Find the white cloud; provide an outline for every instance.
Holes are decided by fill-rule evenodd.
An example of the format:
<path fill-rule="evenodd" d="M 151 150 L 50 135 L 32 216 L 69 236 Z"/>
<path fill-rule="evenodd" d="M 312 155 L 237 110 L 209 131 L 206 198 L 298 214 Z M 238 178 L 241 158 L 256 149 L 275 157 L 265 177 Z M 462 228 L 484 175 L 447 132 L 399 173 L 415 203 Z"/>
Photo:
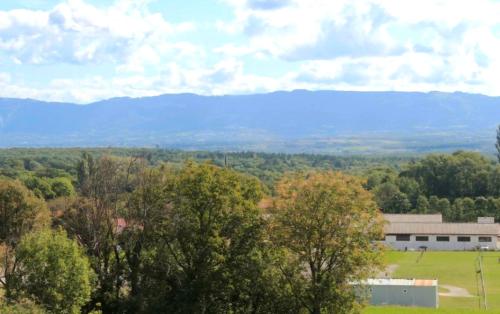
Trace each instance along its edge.
<path fill-rule="evenodd" d="M 101 63 L 109 63 L 122 64 L 121 69 L 142 70 L 144 65 L 160 63 L 161 57 L 168 54 L 175 56 L 179 53 L 184 54 L 189 53 L 194 50 L 192 45 L 180 44 L 172 39 L 177 33 L 191 31 L 195 29 L 194 23 L 187 22 L 176 24 L 167 22 L 161 14 L 148 12 L 147 1 L 120 0 L 110 7 L 104 8 L 97 8 L 81 0 L 68 0 L 47 11 L 18 10 L 6 11 L 0 11 L 0 48 L 11 55 L 18 62 L 22 63 L 41 64 L 74 63 L 78 64 Z"/>
<path fill-rule="evenodd" d="M 255 56 L 259 54 L 301 65 L 301 70 L 295 74 L 295 84 L 313 89 L 328 88 L 354 89 L 456 90 L 471 91 L 499 95 L 500 81 L 493 73 L 498 73 L 500 60 L 500 17 L 500 2 L 485 0 L 470 1 L 466 0 L 433 0 L 411 1 L 389 0 L 314 0 L 290 0 L 287 4 L 275 7 L 271 10 L 263 10 L 252 5 L 250 0 L 225 0 L 235 11 L 234 21 L 217 23 L 220 30 L 237 31 L 247 37 L 247 43 L 239 45 L 225 45 L 218 49 L 229 56 Z M 264 7 L 266 1 L 262 0 L 259 5 Z M 268 1 L 271 7 L 274 1 Z"/>
<path fill-rule="evenodd" d="M 42 88 L 38 88 L 22 83 L 11 81 L 9 75 L 0 75 L 0 97 L 29 98 L 52 101 L 75 102 L 83 104 L 113 97 L 137 97 L 152 96 L 167 93 L 194 93 L 208 95 L 217 95 L 241 93 L 266 92 L 281 89 L 290 89 L 288 85 L 289 80 L 277 80 L 273 77 L 245 74 L 243 63 L 235 60 L 226 60 L 209 67 L 189 66 L 185 67 L 174 62 L 163 65 L 158 74 L 144 76 L 140 73 L 126 74 L 109 78 L 101 76 L 85 76 L 75 79 L 52 79 Z"/>
<path fill-rule="evenodd" d="M 189 92 L 211 95 L 260 92 L 301 88 L 312 89 L 453 91 L 457 90 L 499 95 L 500 47 L 500 2 L 485 0 L 422 0 L 418 1 L 376 0 L 222 0 L 234 9 L 234 17 L 230 21 L 214 17 L 212 26 L 221 33 L 215 34 L 204 24 L 168 21 L 159 13 L 150 11 L 149 0 L 117 0 L 111 6 L 93 6 L 82 0 L 65 0 L 48 11 L 24 10 L 0 11 L 0 48 L 3 57 L 9 56 L 19 68 L 29 64 L 42 64 L 56 67 L 61 63 L 71 63 L 82 69 L 81 78 L 49 77 L 45 86 L 31 84 L 29 79 L 13 72 L 0 75 L 0 96 L 28 97 L 52 100 L 76 101 L 82 103 L 115 96 L 145 96 L 166 93 Z M 108 73 L 96 75 L 86 74 L 86 67 L 97 69 L 104 65 L 113 67 Z M 277 62 L 276 69 L 265 68 L 262 64 L 273 67 L 273 61 Z M 190 39 L 189 34 L 195 34 L 196 42 Z M 214 48 L 212 40 L 221 44 Z"/>

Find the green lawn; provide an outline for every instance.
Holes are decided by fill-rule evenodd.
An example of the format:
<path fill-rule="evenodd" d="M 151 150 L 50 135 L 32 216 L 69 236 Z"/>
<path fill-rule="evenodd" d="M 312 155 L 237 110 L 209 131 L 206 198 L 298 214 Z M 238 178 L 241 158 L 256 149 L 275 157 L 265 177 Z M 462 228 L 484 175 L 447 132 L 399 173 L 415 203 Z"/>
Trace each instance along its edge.
<path fill-rule="evenodd" d="M 363 314 L 395 313 L 500 313 L 500 264 L 498 261 L 500 257 L 500 252 L 483 252 L 483 263 L 484 267 L 486 288 L 489 311 L 479 310 L 479 299 L 477 295 L 478 288 L 475 271 L 475 266 L 478 252 L 426 252 L 417 264 L 417 260 L 420 253 L 416 252 L 397 252 L 391 251 L 386 253 L 386 260 L 387 264 L 395 264 L 399 265 L 392 277 L 397 278 L 408 278 L 437 279 L 440 285 L 444 284 L 451 285 L 467 289 L 470 294 L 475 296 L 467 298 L 440 297 L 440 310 L 413 308 L 383 307 L 368 307 Z"/>

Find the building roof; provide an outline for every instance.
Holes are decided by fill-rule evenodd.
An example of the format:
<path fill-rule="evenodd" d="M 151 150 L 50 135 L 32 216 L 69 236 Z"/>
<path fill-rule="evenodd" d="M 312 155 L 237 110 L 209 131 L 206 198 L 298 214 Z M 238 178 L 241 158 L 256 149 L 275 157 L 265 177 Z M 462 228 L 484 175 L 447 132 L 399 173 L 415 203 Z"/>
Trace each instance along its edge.
<path fill-rule="evenodd" d="M 385 286 L 389 285 L 394 286 L 437 286 L 438 282 L 437 280 L 431 279 L 387 279 L 383 278 L 385 279 L 368 279 L 364 281 L 363 280 L 363 284 L 374 286 L 380 285 L 381 286 Z"/>
<path fill-rule="evenodd" d="M 407 223 L 411 222 L 430 223 L 442 223 L 442 215 L 440 214 L 384 214 L 384 219 L 392 223 L 400 223 L 404 222 Z"/>
<path fill-rule="evenodd" d="M 390 223 L 386 224 L 384 230 L 385 234 L 412 234 L 435 235 L 488 235 L 497 236 L 499 233 L 499 224 L 465 223 L 411 223 L 403 222 L 401 223 Z"/>

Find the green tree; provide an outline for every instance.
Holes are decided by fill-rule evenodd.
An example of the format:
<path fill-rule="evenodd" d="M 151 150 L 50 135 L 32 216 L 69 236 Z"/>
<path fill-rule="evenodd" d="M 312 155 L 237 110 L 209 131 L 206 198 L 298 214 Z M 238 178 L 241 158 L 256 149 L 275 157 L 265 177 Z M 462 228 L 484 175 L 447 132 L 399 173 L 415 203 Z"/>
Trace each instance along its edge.
<path fill-rule="evenodd" d="M 329 313 L 349 313 L 358 305 L 351 282 L 363 280 L 373 273 L 381 263 L 380 248 L 373 244 L 374 240 L 381 238 L 383 225 L 376 205 L 371 194 L 362 187 L 362 183 L 359 179 L 335 172 L 298 174 L 285 177 L 277 186 L 276 210 L 273 214 L 273 240 L 277 250 L 285 250 L 288 262 L 282 268 L 282 274 L 289 283 L 295 300 L 303 309 L 312 314 Z"/>
<path fill-rule="evenodd" d="M 478 196 L 484 193 L 487 186 L 487 174 L 491 169 L 492 165 L 490 160 L 479 154 L 472 152 L 458 151 L 451 155 L 445 154 L 437 154 L 429 155 L 417 162 L 410 165 L 407 170 L 401 172 L 400 176 L 414 178 L 418 183 L 423 193 L 428 197 L 433 195 L 450 198 Z"/>
<path fill-rule="evenodd" d="M 69 313 L 74 314 L 79 313 L 82 306 L 89 301 L 92 287 L 92 278 L 93 274 L 86 256 L 75 240 L 69 240 L 64 230 L 53 231 L 44 230 L 27 234 L 22 239 L 15 251 L 17 267 L 13 275 L 12 296 L 16 298 L 30 298 L 35 302 L 44 306 L 50 313 Z"/>
<path fill-rule="evenodd" d="M 59 178 L 55 178 L 50 181 L 51 187 L 51 189 L 55 195 L 55 197 L 66 197 L 71 196 L 75 194 L 75 190 L 71 181 L 69 178 L 61 177 L 57 177 Z"/>
<path fill-rule="evenodd" d="M 497 129 L 496 142 L 495 146 L 497 151 L 497 156 L 499 163 L 500 161 L 500 124 Z"/>
<path fill-rule="evenodd" d="M 0 283 L 5 290 L 5 295 L 9 298 L 11 291 L 11 274 L 15 271 L 16 265 L 12 252 L 17 245 L 21 237 L 32 230 L 44 227 L 49 224 L 50 219 L 49 212 L 44 201 L 34 196 L 24 185 L 17 181 L 6 179 L 0 179 L 0 272 Z"/>
<path fill-rule="evenodd" d="M 420 187 L 418 183 L 415 179 L 407 177 L 399 177 L 397 181 L 397 185 L 398 185 L 400 191 L 406 195 L 412 206 L 416 207 L 417 205 L 418 198 L 421 194 L 421 192 Z"/>
<path fill-rule="evenodd" d="M 64 227 L 70 236 L 78 239 L 85 249 L 97 278 L 98 283 L 89 305 L 91 309 L 101 304 L 103 313 L 117 313 L 123 305 L 123 291 L 125 283 L 125 256 L 121 248 L 117 223 L 121 218 L 130 193 L 134 188 L 131 182 L 136 170 L 136 159 L 110 157 L 105 156 L 95 160 L 89 155 L 85 155 L 79 165 L 78 177 L 79 187 L 79 195 L 64 213 L 60 220 L 60 224 Z"/>
<path fill-rule="evenodd" d="M 454 218 L 453 215 L 450 202 L 448 199 L 444 198 L 440 199 L 439 198 L 438 204 L 439 212 L 443 214 L 444 220 L 449 221 L 453 221 Z"/>
<path fill-rule="evenodd" d="M 263 251 L 265 232 L 265 224 L 256 205 L 262 197 L 260 183 L 256 179 L 245 176 L 226 168 L 221 168 L 208 164 L 188 163 L 171 177 L 173 181 L 167 184 L 166 190 L 167 196 L 160 204 L 165 216 L 157 234 L 156 246 L 149 261 L 145 281 L 149 306 L 145 312 L 199 313 L 264 313 L 263 305 L 267 297 L 264 289 L 268 283 L 262 280 L 264 270 L 267 266 L 263 258 Z"/>
<path fill-rule="evenodd" d="M 4 304 L 0 301 L 0 313 L 11 314 L 45 314 L 46 312 L 43 308 L 35 304 L 31 301 L 27 300 L 20 300 L 19 302 L 13 303 Z"/>
<path fill-rule="evenodd" d="M 23 175 L 21 178 L 23 182 L 29 189 L 35 193 L 35 195 L 46 200 L 54 198 L 56 195 L 52 189 L 51 185 L 48 179 L 44 178 L 40 178 L 31 174 Z"/>
<path fill-rule="evenodd" d="M 387 182 L 376 187 L 373 191 L 376 200 L 378 205 L 385 213 L 405 213 L 409 212 L 411 208 L 411 204 L 406 195 L 399 190 L 398 186 L 393 183 Z"/>
<path fill-rule="evenodd" d="M 459 198 L 454 200 L 453 206 L 453 210 L 452 214 L 455 221 L 468 221 L 473 222 L 477 217 L 476 213 L 475 204 L 474 200 L 468 197 L 463 198 Z"/>
<path fill-rule="evenodd" d="M 428 213 L 430 209 L 430 205 L 428 200 L 424 195 L 420 195 L 417 199 L 415 211 L 420 214 L 424 214 Z"/>
<path fill-rule="evenodd" d="M 50 219 L 48 210 L 44 201 L 34 196 L 27 188 L 17 181 L 6 179 L 0 179 L 0 243 L 4 243 L 10 246 L 14 246 L 21 236 L 36 227 L 41 227 L 47 225 Z"/>
<path fill-rule="evenodd" d="M 489 195 L 497 197 L 500 197 L 500 165 L 497 165 L 489 175 L 488 184 L 488 191 Z"/>

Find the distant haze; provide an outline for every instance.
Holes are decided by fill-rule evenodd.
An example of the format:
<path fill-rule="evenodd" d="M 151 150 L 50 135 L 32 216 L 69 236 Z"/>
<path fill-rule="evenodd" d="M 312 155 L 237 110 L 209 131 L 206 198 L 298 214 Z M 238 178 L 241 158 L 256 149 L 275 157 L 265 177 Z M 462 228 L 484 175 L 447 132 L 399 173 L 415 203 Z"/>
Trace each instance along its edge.
<path fill-rule="evenodd" d="M 192 94 L 173 94 L 142 98 L 117 98 L 84 105 L 4 98 L 0 100 L 0 147 L 36 146 L 154 146 L 193 149 L 241 150 L 338 153 L 419 152 L 450 150 L 465 148 L 492 152 L 495 128 L 500 122 L 500 98 L 473 94 L 457 93 L 366 92 L 310 91 L 297 90 L 292 92 L 277 92 L 266 94 L 231 96 L 200 96 Z"/>

